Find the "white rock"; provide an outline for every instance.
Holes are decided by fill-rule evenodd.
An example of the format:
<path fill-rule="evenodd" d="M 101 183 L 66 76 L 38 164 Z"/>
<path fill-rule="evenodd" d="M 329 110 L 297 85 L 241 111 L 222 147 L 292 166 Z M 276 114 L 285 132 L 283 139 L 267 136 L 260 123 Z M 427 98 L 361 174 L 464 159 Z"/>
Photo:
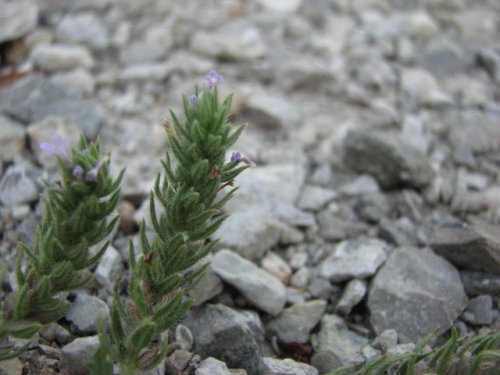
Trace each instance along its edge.
<path fill-rule="evenodd" d="M 105 287 L 108 291 L 112 291 L 114 283 L 122 267 L 121 258 L 120 254 L 113 246 L 109 245 L 105 252 L 99 261 L 95 271 L 94 272 L 95 275 L 100 284 Z"/>
<path fill-rule="evenodd" d="M 102 318 L 107 325 L 109 325 L 110 319 L 110 310 L 107 304 L 102 300 L 96 297 L 80 292 L 76 292 L 76 298 L 73 302 L 70 308 L 66 313 L 65 318 L 73 324 L 75 329 L 79 333 L 93 333 L 97 332 L 97 319 Z"/>
<path fill-rule="evenodd" d="M 0 200 L 4 205 L 9 207 L 27 203 L 31 203 L 37 200 L 39 196 L 38 190 L 32 179 L 28 177 L 24 167 L 17 165 L 11 165 L 6 171 L 0 180 Z"/>
<path fill-rule="evenodd" d="M 256 27 L 236 22 L 237 23 L 226 24 L 215 32 L 211 33 L 205 30 L 195 33 L 192 40 L 191 48 L 197 52 L 204 55 L 215 58 L 227 58 L 236 60 L 247 61 L 255 60 L 263 57 L 268 53 L 268 48 L 260 32 Z"/>
<path fill-rule="evenodd" d="M 409 99 L 414 101 L 417 104 L 425 106 L 436 106 L 449 104 L 453 103 L 450 97 L 441 89 L 433 76 L 425 70 L 417 68 L 412 69 L 407 69 L 402 72 L 401 87 L 403 92 Z"/>
<path fill-rule="evenodd" d="M 81 68 L 76 69 L 68 72 L 64 72 L 56 74 L 51 77 L 51 80 L 55 83 L 71 91 L 79 94 L 83 96 L 89 96 L 94 93 L 95 87 L 95 80 L 93 76 L 88 71 Z"/>
<path fill-rule="evenodd" d="M 86 365 L 92 358 L 99 345 L 99 340 L 98 336 L 90 336 L 88 337 L 83 337 L 77 338 L 69 344 L 65 346 L 61 349 L 61 357 L 62 367 L 68 374 L 79 375 L 89 374 Z"/>
<path fill-rule="evenodd" d="M 237 254 L 229 250 L 224 249 L 216 253 L 213 258 L 212 267 L 215 273 L 219 276 L 226 282 L 238 289 L 247 300 L 262 310 L 272 315 L 276 315 L 280 313 L 285 305 L 286 297 L 286 289 L 280 280 L 267 272 L 259 268 L 253 263 L 243 258 Z"/>
<path fill-rule="evenodd" d="M 72 69 L 78 67 L 89 69 L 94 65 L 94 60 L 86 48 L 81 46 L 69 45 L 52 45 L 42 44 L 35 47 L 31 54 L 31 58 L 34 64 L 38 67 L 49 72 Z"/>
<path fill-rule="evenodd" d="M 302 4 L 302 0 L 258 0 L 257 2 L 267 10 L 278 12 L 287 13 L 292 13 L 296 11 Z"/>
<path fill-rule="evenodd" d="M 349 281 L 345 288 L 339 301 L 336 306 L 336 311 L 347 316 L 355 305 L 356 306 L 364 297 L 367 291 L 367 283 L 363 280 L 356 279 Z"/>
<path fill-rule="evenodd" d="M 295 128 L 299 123 L 302 117 L 301 113 L 294 105 L 284 98 L 279 96 L 266 94 L 257 94 L 250 97 L 246 103 L 243 111 L 244 115 L 250 118 L 255 124 L 267 130 L 289 130 Z"/>
<path fill-rule="evenodd" d="M 425 42 L 430 40 L 434 37 L 439 33 L 439 27 L 435 20 L 425 11 L 417 11 L 410 14 L 409 18 L 405 21 L 405 29 L 409 36 L 416 40 Z"/>
<path fill-rule="evenodd" d="M 265 357 L 263 359 L 264 374 L 269 375 L 319 375 L 318 371 L 315 367 L 301 362 L 297 362 L 289 358 L 285 359 L 280 359 Z"/>
<path fill-rule="evenodd" d="M 5 117 L 0 115 L 0 161 L 8 161 L 12 160 L 15 156 L 20 154 L 24 151 L 25 147 L 25 141 L 26 129 L 22 126 L 12 121 Z"/>
<path fill-rule="evenodd" d="M 26 35 L 34 29 L 37 25 L 39 12 L 37 4 L 32 1 L 27 1 L 18 0 L 14 1 L 0 1 L 0 43 L 16 40 Z"/>
<path fill-rule="evenodd" d="M 201 362 L 199 366 L 195 371 L 195 375 L 232 375 L 225 363 L 212 357 L 208 357 Z"/>
<path fill-rule="evenodd" d="M 261 261 L 261 267 L 265 270 L 279 279 L 286 285 L 287 285 L 290 279 L 292 272 L 291 268 L 286 261 L 273 251 L 269 251 Z"/>
<path fill-rule="evenodd" d="M 298 207 L 305 210 L 310 210 L 317 211 L 325 207 L 325 205 L 338 196 L 337 192 L 333 190 L 312 185 L 306 185 L 303 190 L 301 194 L 297 203 Z"/>
<path fill-rule="evenodd" d="M 389 245 L 382 240 L 362 238 L 362 239 L 343 241 L 336 246 L 333 253 L 322 262 L 319 267 L 320 275 L 335 282 L 340 282 L 355 278 L 365 278 L 374 275 L 379 267 L 384 263 L 387 258 L 386 250 Z"/>
<path fill-rule="evenodd" d="M 77 44 L 83 44 L 95 50 L 101 50 L 106 48 L 109 44 L 109 33 L 104 23 L 93 13 L 83 12 L 85 13 L 71 14 L 65 15 L 58 24 L 56 31 L 56 36 L 58 40 L 64 43 Z"/>

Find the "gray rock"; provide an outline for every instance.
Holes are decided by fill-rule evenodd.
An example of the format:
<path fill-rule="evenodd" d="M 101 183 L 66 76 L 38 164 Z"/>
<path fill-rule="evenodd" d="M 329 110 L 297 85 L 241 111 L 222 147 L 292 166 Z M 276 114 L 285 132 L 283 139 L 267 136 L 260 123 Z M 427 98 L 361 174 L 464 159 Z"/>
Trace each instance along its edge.
<path fill-rule="evenodd" d="M 438 327 L 441 334 L 451 326 L 467 305 L 467 299 L 457 271 L 450 263 L 443 258 L 436 255 L 430 249 L 404 248 L 398 248 L 392 252 L 385 264 L 375 276 L 369 292 L 368 304 L 371 314 L 370 320 L 375 331 L 379 334 L 388 329 L 393 328 L 397 330 L 401 342 L 415 342 Z"/>
<path fill-rule="evenodd" d="M 318 186 L 310 185 L 306 185 L 303 190 L 301 194 L 297 203 L 297 206 L 302 209 L 307 210 L 317 211 L 321 209 L 328 203 L 332 200 L 337 197 L 337 193 L 333 190 L 324 188 Z"/>
<path fill-rule="evenodd" d="M 398 343 L 398 335 L 396 330 L 394 329 L 387 329 L 380 333 L 374 341 L 373 345 L 379 348 L 385 353 L 390 349 L 394 348 Z"/>
<path fill-rule="evenodd" d="M 392 188 L 400 186 L 406 186 L 420 188 L 424 187 L 430 183 L 433 177 L 433 171 L 430 164 L 425 155 L 416 149 L 405 143 L 395 134 L 378 131 L 366 130 L 350 131 L 345 139 L 345 160 L 347 164 L 359 172 L 368 173 L 374 176 L 383 188 Z"/>
<path fill-rule="evenodd" d="M 366 232 L 368 228 L 364 223 L 354 222 L 351 220 L 345 220 L 341 218 L 335 213 L 328 210 L 323 210 L 316 216 L 318 223 L 320 236 L 327 241 L 337 241 L 360 236 Z"/>
<path fill-rule="evenodd" d="M 262 58 L 268 53 L 268 48 L 259 30 L 255 27 L 244 22 L 235 21 L 237 22 L 226 23 L 221 27 L 213 32 L 209 32 L 205 30 L 196 32 L 192 38 L 191 47 L 196 52 L 209 57 L 216 58 L 222 58 L 240 61 L 250 61 Z"/>
<path fill-rule="evenodd" d="M 5 117 L 0 115 L 0 161 L 9 161 L 13 159 L 16 155 L 22 154 L 25 148 L 25 139 L 26 131 L 21 125 L 14 122 Z"/>
<path fill-rule="evenodd" d="M 342 362 L 338 356 L 334 353 L 330 351 L 318 351 L 311 357 L 311 363 L 319 372 L 319 374 L 327 374 L 336 369 L 343 366 Z"/>
<path fill-rule="evenodd" d="M 445 38 L 441 38 L 431 42 L 422 52 L 422 53 L 417 56 L 417 60 L 420 65 L 433 74 L 438 77 L 450 76 L 464 71 L 468 65 L 472 62 L 470 58 L 468 59 L 461 47 L 449 39 Z"/>
<path fill-rule="evenodd" d="M 348 282 L 343 292 L 341 297 L 336 306 L 336 311 L 344 315 L 348 315 L 352 309 L 354 307 L 363 299 L 367 291 L 367 283 L 363 280 L 354 279 Z"/>
<path fill-rule="evenodd" d="M 22 1 L 0 1 L 0 43 L 14 41 L 23 37 L 30 33 L 36 26 L 38 22 L 39 9 L 37 4 L 31 1 Z"/>
<path fill-rule="evenodd" d="M 154 25 L 148 29 L 143 38 L 124 46 L 121 50 L 120 59 L 124 65 L 146 64 L 164 60 L 172 47 L 174 42 L 171 34 L 171 30 L 166 26 L 161 24 L 156 26 Z"/>
<path fill-rule="evenodd" d="M 469 304 L 464 314 L 465 317 L 469 313 L 472 319 L 466 319 L 473 324 L 478 325 L 490 325 L 493 321 L 493 298 L 489 295 L 481 295 L 474 298 L 469 301 Z"/>
<path fill-rule="evenodd" d="M 53 116 L 51 115 L 38 122 L 34 122 L 29 125 L 27 129 L 28 136 L 33 153 L 38 163 L 44 168 L 48 170 L 55 170 L 59 165 L 57 157 L 51 154 L 48 154 L 40 148 L 40 143 L 51 143 L 52 136 L 56 134 L 70 139 L 70 143 L 68 149 L 77 147 L 79 142 L 80 134 L 79 128 L 72 122 L 60 116 Z"/>
<path fill-rule="evenodd" d="M 225 206 L 225 210 L 231 215 L 223 224 L 216 233 L 216 237 L 221 238 L 221 245 L 234 249 L 239 253 L 251 259 L 259 258 L 267 250 L 279 241 L 281 231 L 281 227 L 276 218 L 283 218 L 290 225 L 311 225 L 315 220 L 293 206 L 298 198 L 305 178 L 305 167 L 291 164 L 282 164 L 258 167 L 247 170 L 237 178 L 236 184 L 239 186 L 238 199 L 233 199 Z"/>
<path fill-rule="evenodd" d="M 480 50 L 477 56 L 478 63 L 486 69 L 491 76 L 493 81 L 500 84 L 500 52 L 498 49 L 490 48 L 485 48 Z"/>
<path fill-rule="evenodd" d="M 212 265 L 213 271 L 226 282 L 238 289 L 248 301 L 262 310 L 272 315 L 276 315 L 280 313 L 284 306 L 286 298 L 286 290 L 281 281 L 269 273 L 259 268 L 253 263 L 243 258 L 237 254 L 229 250 L 221 250 L 214 255 Z"/>
<path fill-rule="evenodd" d="M 470 223 L 466 223 L 458 220 L 452 221 L 442 221 L 426 225 L 424 233 L 425 243 L 440 255 L 444 257 L 457 266 L 467 269 L 496 274 L 500 273 L 500 239 L 497 226 L 488 223 L 478 218 L 470 218 Z"/>
<path fill-rule="evenodd" d="M 221 246 L 235 249 L 238 253 L 247 258 L 252 259 L 258 259 L 269 249 L 278 243 L 281 235 L 281 224 L 272 214 L 254 206 L 251 206 L 246 209 L 233 212 L 218 230 L 216 235 L 220 240 Z"/>
<path fill-rule="evenodd" d="M 380 266 L 384 263 L 387 258 L 388 244 L 381 240 L 375 239 L 362 238 L 360 239 L 343 241 L 336 246 L 332 254 L 325 259 L 320 265 L 318 270 L 321 276 L 329 279 L 335 282 L 340 282 L 356 278 L 366 278 L 374 275 Z"/>
<path fill-rule="evenodd" d="M 312 274 L 311 269 L 306 267 L 301 267 L 293 274 L 290 280 L 290 284 L 292 287 L 299 288 L 306 288 L 308 284 Z"/>
<path fill-rule="evenodd" d="M 318 370 L 314 367 L 305 363 L 297 362 L 291 359 L 280 359 L 265 357 L 263 360 L 263 375 L 319 375 Z"/>
<path fill-rule="evenodd" d="M 110 318 L 110 310 L 107 304 L 99 298 L 80 292 L 76 292 L 76 297 L 70 308 L 66 313 L 65 318 L 72 323 L 76 332 L 85 334 L 97 332 L 97 321 L 100 316 L 106 322 L 104 323 L 109 324 Z"/>
<path fill-rule="evenodd" d="M 40 44 L 34 48 L 31 54 L 31 58 L 36 67 L 49 72 L 73 69 L 78 67 L 86 69 L 90 69 L 94 64 L 93 58 L 85 47 L 72 45 L 56 45 Z"/>
<path fill-rule="evenodd" d="M 402 343 L 404 344 L 399 344 L 393 347 L 389 348 L 386 354 L 389 356 L 400 356 L 411 352 L 414 351 L 416 345 L 413 343 Z"/>
<path fill-rule="evenodd" d="M 89 373 L 85 366 L 92 358 L 99 345 L 99 340 L 98 336 L 85 337 L 77 338 L 69 344 L 65 346 L 61 349 L 61 360 L 62 367 L 67 374 L 81 375 L 85 375 Z"/>
<path fill-rule="evenodd" d="M 379 186 L 375 178 L 370 175 L 362 175 L 357 177 L 352 181 L 341 186 L 340 185 L 339 191 L 343 194 L 349 196 L 355 196 L 374 193 L 378 193 L 380 190 Z"/>
<path fill-rule="evenodd" d="M 275 252 L 269 251 L 261 261 L 261 267 L 266 271 L 278 278 L 283 284 L 287 285 L 289 282 L 292 274 L 292 270 L 289 264 Z"/>
<path fill-rule="evenodd" d="M 154 80 L 155 81 L 162 81 L 168 77 L 172 72 L 172 67 L 165 63 L 160 62 L 158 63 L 143 63 L 135 65 L 130 66 L 122 70 L 119 77 L 120 81 L 129 82 L 133 82 L 137 81 L 141 82 Z"/>
<path fill-rule="evenodd" d="M 319 333 L 317 335 L 317 352 L 323 352 L 325 357 L 330 357 L 330 364 L 335 365 L 360 364 L 364 362 L 364 357 L 362 353 L 362 349 L 369 341 L 365 338 L 360 336 L 349 330 L 344 320 L 339 316 L 332 314 L 325 314 L 322 319 Z M 328 371 L 335 369 L 331 368 Z"/>
<path fill-rule="evenodd" d="M 189 292 L 189 296 L 193 301 L 193 306 L 199 306 L 213 298 L 218 295 L 222 292 L 224 288 L 222 280 L 215 274 L 211 267 L 209 267 L 206 273 L 197 285 Z"/>
<path fill-rule="evenodd" d="M 123 267 L 120 253 L 111 245 L 109 245 L 105 252 L 98 262 L 97 266 L 94 272 L 96 278 L 99 283 L 108 291 L 112 293 L 115 282 Z"/>
<path fill-rule="evenodd" d="M 193 345 L 194 341 L 193 335 L 188 327 L 182 324 L 179 324 L 175 329 L 175 343 L 178 348 L 182 350 L 188 351 L 191 350 Z"/>
<path fill-rule="evenodd" d="M 421 42 L 425 42 L 433 39 L 439 32 L 439 26 L 436 22 L 427 12 L 423 11 L 415 11 L 410 13 L 404 25 L 404 29 L 411 38 Z"/>
<path fill-rule="evenodd" d="M 460 275 L 463 285 L 468 296 L 476 296 L 484 294 L 496 295 L 500 293 L 500 275 L 483 273 L 484 272 L 466 271 L 464 270 L 460 272 Z"/>
<path fill-rule="evenodd" d="M 35 202 L 39 197 L 39 192 L 33 180 L 28 176 L 25 168 L 21 166 L 11 165 L 6 171 L 0 181 L 0 201 L 6 206 L 10 207 L 22 204 Z"/>
<path fill-rule="evenodd" d="M 422 69 L 416 68 L 411 69 L 407 69 L 402 72 L 401 85 L 401 90 L 407 102 L 405 104 L 411 107 L 427 106 L 432 107 L 450 107 L 453 103 L 452 99 L 442 90 L 432 75 L 428 72 Z"/>
<path fill-rule="evenodd" d="M 387 198 L 384 194 L 378 193 L 369 193 L 371 194 L 366 194 L 360 197 L 359 201 L 356 203 L 355 207 L 356 211 L 361 218 L 367 222 L 372 224 L 377 223 L 382 220 L 390 214 L 392 208 Z"/>
<path fill-rule="evenodd" d="M 167 357 L 165 363 L 166 375 L 176 375 L 181 372 L 188 367 L 189 364 L 193 357 L 193 353 L 183 350 L 175 350 L 172 354 Z"/>
<path fill-rule="evenodd" d="M 232 375 L 225 363 L 214 358 L 208 357 L 201 362 L 199 367 L 195 371 L 195 375 Z"/>
<path fill-rule="evenodd" d="M 12 116 L 24 122 L 29 122 L 40 121 L 51 115 L 60 115 L 77 125 L 80 129 L 87 137 L 92 139 L 96 137 L 103 119 L 103 115 L 100 108 L 96 103 L 82 98 L 76 94 L 70 93 L 65 90 L 61 87 L 50 82 L 50 80 L 41 76 L 29 76 L 17 82 L 6 90 L 3 94 L 0 108 L 3 112 Z"/>
<path fill-rule="evenodd" d="M 242 116 L 249 119 L 265 131 L 288 131 L 297 127 L 302 117 L 300 112 L 297 107 L 284 98 L 276 95 L 264 94 L 258 94 L 250 96 L 242 110 Z"/>
<path fill-rule="evenodd" d="M 267 324 L 266 329 L 269 334 L 277 336 L 281 342 L 286 343 L 294 342 L 305 343 L 309 341 L 310 335 L 310 331 L 317 325 L 326 309 L 326 301 L 322 300 L 312 300 L 302 303 L 298 303 L 290 307 L 283 310 L 278 317 Z"/>
<path fill-rule="evenodd" d="M 454 152 L 455 159 L 460 162 L 463 160 L 472 160 L 472 165 L 474 165 L 474 161 L 473 153 L 477 153 L 498 150 L 500 147 L 500 127 L 498 127 L 498 115 L 492 112 L 473 110 L 467 110 L 463 111 L 450 111 L 445 113 L 441 116 L 441 120 L 449 129 L 447 139 Z"/>
<path fill-rule="evenodd" d="M 258 0 L 257 3 L 261 6 L 265 8 L 265 10 L 270 11 L 288 14 L 296 11 L 299 9 L 303 2 L 302 0 Z"/>
<path fill-rule="evenodd" d="M 95 80 L 93 76 L 87 71 L 78 67 L 77 69 L 68 72 L 64 72 L 56 74 L 51 77 L 51 81 L 57 85 L 61 86 L 70 91 L 76 93 L 85 97 L 91 96 L 95 89 Z"/>
<path fill-rule="evenodd" d="M 109 34 L 105 25 L 94 13 L 86 12 L 75 14 L 68 14 L 63 17 L 58 24 L 56 30 L 56 39 L 64 43 L 79 44 L 83 44 L 95 50 L 101 50 L 107 48 L 109 44 Z"/>
<path fill-rule="evenodd" d="M 224 305 L 212 305 L 208 304 L 200 308 L 191 309 L 184 320 L 184 324 L 190 327 L 194 337 L 195 343 L 194 351 L 204 357 L 214 357 L 224 362 L 231 368 L 243 368 L 247 371 L 249 375 L 257 375 L 261 364 L 261 359 L 258 344 L 253 330 L 249 327 L 246 317 L 240 313 Z"/>

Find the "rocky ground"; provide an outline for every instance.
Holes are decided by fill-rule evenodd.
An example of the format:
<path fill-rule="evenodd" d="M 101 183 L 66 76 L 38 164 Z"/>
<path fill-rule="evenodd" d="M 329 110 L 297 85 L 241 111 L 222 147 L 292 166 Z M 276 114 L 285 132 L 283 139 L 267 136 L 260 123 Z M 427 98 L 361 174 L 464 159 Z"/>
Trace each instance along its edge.
<path fill-rule="evenodd" d="M 108 316 L 112 285 L 125 271 L 128 239 L 137 240 L 137 222 L 145 217 L 148 193 L 168 143 L 160 125 L 170 109 L 180 110 L 180 93 L 188 93 L 212 67 L 224 75 L 223 93 L 235 92 L 233 120 L 250 124 L 235 147 L 258 164 L 236 180 L 241 189 L 226 209 L 232 215 L 218 233 L 222 246 L 213 256 L 211 270 L 192 296 L 196 306 L 170 337 L 175 347 L 164 365 L 155 374 L 236 374 L 303 375 L 325 374 L 342 364 L 361 363 L 385 353 L 405 353 L 422 337 L 437 328 L 444 338 L 453 324 L 463 335 L 500 329 L 500 26 L 500 3 L 496 0 L 264 0 L 253 1 L 137 0 L 1 0 L 0 5 L 0 161 L 0 260 L 10 270 L 4 275 L 3 290 L 16 288 L 12 269 L 18 240 L 31 244 L 40 217 L 42 180 L 54 175 L 56 161 L 42 154 L 38 146 L 55 132 L 76 139 L 81 131 L 91 140 L 99 135 L 116 168 L 128 167 L 119 210 L 123 220 L 111 246 L 95 270 L 95 280 L 87 289 L 70 294 L 74 306 L 58 324 L 49 325 L 33 339 L 31 350 L 21 358 L 0 365 L 9 374 L 53 374 L 85 374 L 83 364 L 96 345 L 96 316 Z"/>

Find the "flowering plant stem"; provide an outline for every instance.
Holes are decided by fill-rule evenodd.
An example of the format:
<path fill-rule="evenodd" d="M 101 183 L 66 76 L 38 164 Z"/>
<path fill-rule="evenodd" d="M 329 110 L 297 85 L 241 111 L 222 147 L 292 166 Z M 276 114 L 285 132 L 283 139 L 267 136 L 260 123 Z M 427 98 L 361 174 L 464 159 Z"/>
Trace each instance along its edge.
<path fill-rule="evenodd" d="M 164 174 L 156 178 L 154 189 L 150 197 L 150 214 L 155 236 L 152 241 L 147 239 L 144 221 L 140 229 L 143 256 L 136 260 L 134 247 L 130 243 L 130 261 L 131 275 L 128 288 L 128 297 L 114 296 L 111 317 L 111 336 L 106 333 L 101 322 L 99 333 L 101 344 L 88 368 L 95 375 L 112 375 L 113 364 L 118 363 L 121 374 L 134 374 L 152 369 L 164 360 L 167 350 L 168 340 L 163 334 L 183 318 L 191 303 L 186 297 L 187 293 L 203 276 L 208 265 L 196 267 L 197 263 L 212 251 L 218 241 L 207 241 L 225 220 L 227 215 L 220 215 L 221 208 L 233 195 L 237 188 L 230 189 L 226 194 L 221 191 L 224 187 L 233 185 L 233 179 L 248 167 L 247 159 L 235 157 L 226 162 L 226 153 L 243 131 L 244 125 L 234 128 L 228 121 L 231 103 L 231 95 L 220 104 L 216 85 L 223 78 L 213 70 L 206 78 L 208 85 L 201 90 L 196 88 L 193 96 L 183 98 L 184 119 L 182 123 L 172 111 L 172 125 L 166 121 L 164 125 L 177 164 L 174 169 L 172 157 L 168 152 L 162 162 Z M 155 205 L 157 199 L 163 212 L 158 216 Z"/>
<path fill-rule="evenodd" d="M 45 323 L 56 321 L 64 315 L 69 305 L 58 293 L 68 291 L 83 287 L 90 279 L 88 268 L 95 264 L 106 250 L 109 242 L 105 242 L 95 255 L 90 253 L 89 248 L 103 241 L 112 231 L 119 217 L 108 219 L 116 207 L 120 194 L 119 186 L 124 170 L 114 182 L 108 171 L 109 160 L 101 158 L 99 141 L 89 146 L 82 135 L 78 149 L 74 149 L 69 157 L 67 149 L 70 140 L 54 135 L 52 144 L 40 144 L 43 151 L 58 155 L 62 179 L 54 186 L 47 185 L 47 193 L 44 199 L 44 217 L 41 225 L 36 232 L 33 246 L 29 247 L 21 243 L 15 271 L 18 284 L 17 291 L 10 293 L 5 299 L 0 318 L 0 339 L 9 336 L 20 338 L 30 338 Z M 10 356 L 21 353 L 14 352 L 5 355 Z M 22 264 L 27 254 L 27 265 Z"/>

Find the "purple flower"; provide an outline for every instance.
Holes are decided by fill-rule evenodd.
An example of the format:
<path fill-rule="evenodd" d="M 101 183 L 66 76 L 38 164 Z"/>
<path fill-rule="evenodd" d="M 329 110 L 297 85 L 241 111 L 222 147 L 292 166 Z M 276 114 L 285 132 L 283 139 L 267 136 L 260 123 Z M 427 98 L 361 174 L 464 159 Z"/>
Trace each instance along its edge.
<path fill-rule="evenodd" d="M 82 152 L 84 155 L 88 155 L 89 153 L 89 149 L 85 148 L 87 149 L 83 149 Z"/>
<path fill-rule="evenodd" d="M 40 143 L 39 147 L 43 151 L 48 154 L 54 154 L 66 160 L 68 160 L 67 150 L 69 146 L 70 141 L 70 137 L 63 137 L 57 134 L 56 134 L 51 137 L 51 143 Z"/>
<path fill-rule="evenodd" d="M 92 182 L 97 180 L 97 175 L 103 164 L 102 160 L 101 160 L 90 170 L 86 173 L 85 180 L 86 181 Z"/>
<path fill-rule="evenodd" d="M 249 159 L 245 157 L 241 157 L 241 153 L 239 152 L 233 152 L 230 159 L 231 162 L 237 164 L 240 162 L 242 162 L 248 165 L 252 166 L 253 164 L 253 162 Z"/>
<path fill-rule="evenodd" d="M 72 175 L 75 177 L 80 180 L 83 178 L 83 173 L 84 175 L 85 171 L 80 165 L 77 165 L 73 168 Z"/>
<path fill-rule="evenodd" d="M 214 69 L 212 69 L 205 77 L 205 79 L 208 89 L 215 87 L 215 86 L 223 81 L 223 77 Z"/>
<path fill-rule="evenodd" d="M 193 94 L 194 95 L 189 96 L 188 101 L 189 99 L 190 104 L 193 105 L 197 102 L 198 98 L 197 96 Z"/>

